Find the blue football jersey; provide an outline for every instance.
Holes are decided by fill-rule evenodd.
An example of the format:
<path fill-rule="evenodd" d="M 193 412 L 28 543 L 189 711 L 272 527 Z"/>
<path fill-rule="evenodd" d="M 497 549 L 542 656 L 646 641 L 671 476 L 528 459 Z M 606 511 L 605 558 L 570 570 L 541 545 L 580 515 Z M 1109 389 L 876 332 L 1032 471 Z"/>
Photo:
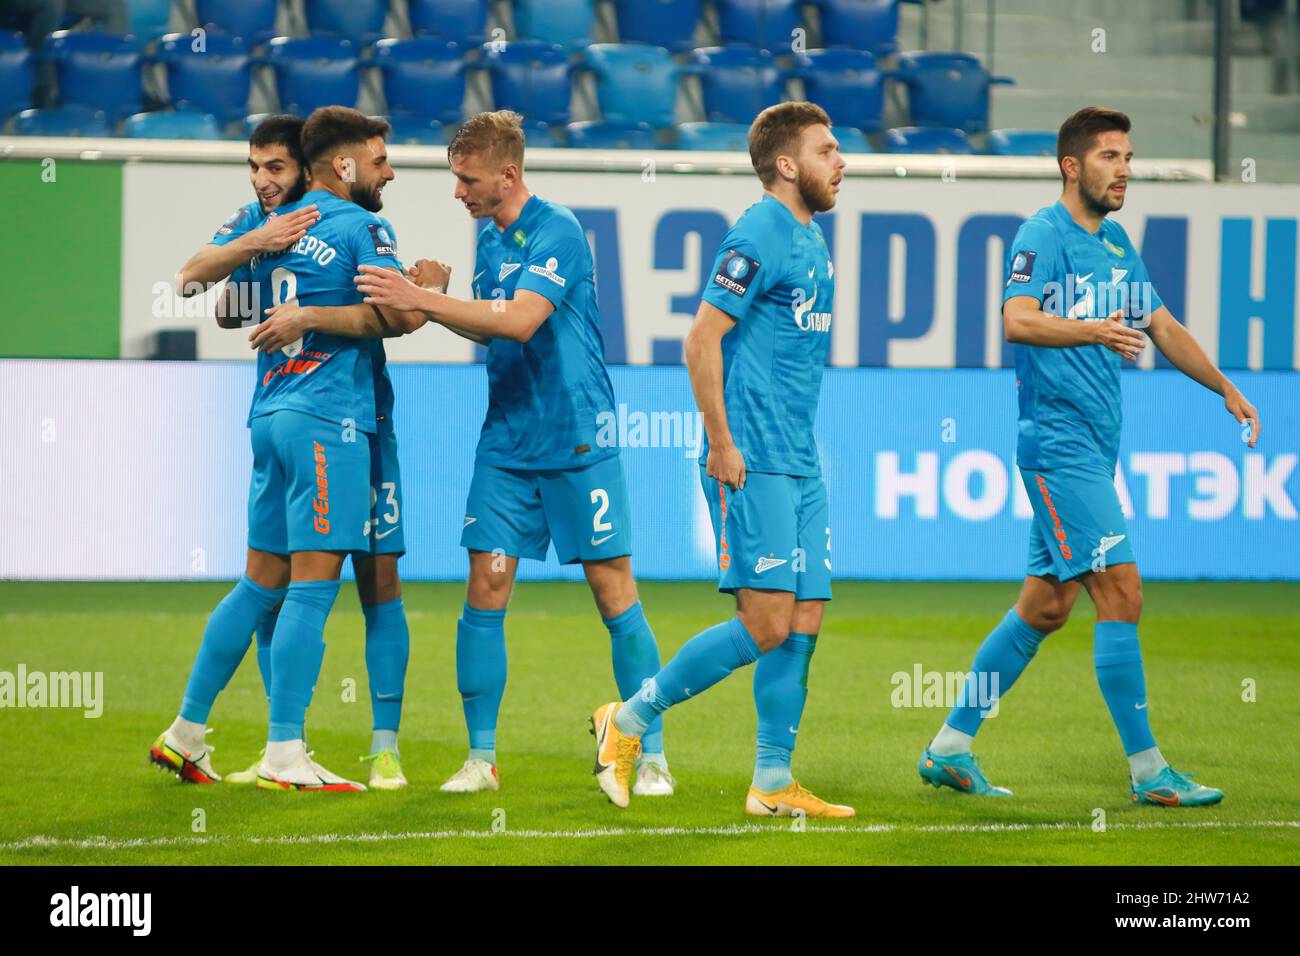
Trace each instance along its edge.
<path fill-rule="evenodd" d="M 260 201 L 255 200 L 237 209 L 222 225 L 213 235 L 210 244 L 224 245 L 244 234 L 260 226 L 267 217 L 262 208 Z"/>
<path fill-rule="evenodd" d="M 829 354 L 834 293 L 834 269 L 825 239 L 816 221 L 804 226 L 780 201 L 769 195 L 746 210 L 724 237 L 702 299 L 736 319 L 736 325 L 722 340 L 725 407 L 734 442 L 744 457 L 747 471 L 805 477 L 820 475 L 820 465 L 813 431 L 823 371 Z M 707 456 L 707 438 L 700 454 Z"/>
<path fill-rule="evenodd" d="M 493 337 L 488 347 L 489 408 L 481 431 L 476 460 L 499 467 L 544 470 L 583 467 L 617 454 L 616 444 L 598 442 L 598 427 L 603 416 L 614 414 L 613 390 L 606 369 L 596 301 L 593 258 L 583 229 L 569 209 L 532 196 L 524 205 L 516 222 L 503 231 L 490 222 L 479 231 L 473 285 L 475 299 L 510 300 L 523 289 L 547 298 L 555 309 L 526 343 Z"/>
<path fill-rule="evenodd" d="M 282 409 L 292 409 L 336 422 L 351 420 L 360 432 L 390 431 L 393 400 L 382 340 L 351 338 L 310 331 L 300 341 L 275 352 L 258 354 L 258 380 L 248 420 Z M 362 302 L 353 280 L 361 264 L 400 269 L 392 227 L 384 218 L 323 190 L 311 190 L 296 202 L 278 208 L 280 215 L 314 203 L 321 217 L 302 239 L 284 251 L 255 256 L 249 263 L 262 309 L 294 299 L 304 306 L 344 306 Z"/>
<path fill-rule="evenodd" d="M 1077 224 L 1061 201 L 1040 210 L 1020 227 L 1008 253 L 1003 301 L 1022 295 L 1040 300 L 1044 313 L 1074 320 L 1099 322 L 1117 311 L 1143 326 L 1162 304 L 1142 260 L 1122 226 L 1106 218 L 1095 235 Z M 1112 471 L 1116 462 L 1122 423 L 1120 373 L 1123 359 L 1103 345 L 1051 348 L 1016 344 L 1015 349 L 1019 407 L 1018 463 L 1025 468 L 1043 469 L 1082 464 Z"/>

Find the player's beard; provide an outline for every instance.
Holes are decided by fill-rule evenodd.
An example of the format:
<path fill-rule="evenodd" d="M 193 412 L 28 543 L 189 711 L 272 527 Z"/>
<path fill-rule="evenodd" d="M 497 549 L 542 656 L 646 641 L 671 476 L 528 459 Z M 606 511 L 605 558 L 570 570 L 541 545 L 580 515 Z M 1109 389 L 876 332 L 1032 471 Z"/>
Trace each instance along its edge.
<path fill-rule="evenodd" d="M 349 185 L 349 194 L 351 201 L 368 211 L 378 213 L 382 208 L 382 200 L 380 196 L 378 186 L 367 187 L 359 182 L 354 182 Z"/>
<path fill-rule="evenodd" d="M 305 176 L 300 176 L 291 189 L 286 194 L 282 204 L 286 204 L 295 202 L 302 197 L 305 193 L 307 185 L 307 180 Z"/>
<path fill-rule="evenodd" d="M 1109 195 L 1110 180 L 1102 176 L 1086 176 L 1080 180 L 1080 197 L 1087 207 L 1096 214 L 1103 217 L 1114 211 L 1118 210 L 1123 207 L 1124 195 L 1120 196 L 1117 202 L 1111 199 Z"/>
<path fill-rule="evenodd" d="M 808 210 L 814 214 L 830 210 L 835 205 L 836 195 L 829 181 L 816 178 L 800 169 L 796 183 L 802 200 Z"/>

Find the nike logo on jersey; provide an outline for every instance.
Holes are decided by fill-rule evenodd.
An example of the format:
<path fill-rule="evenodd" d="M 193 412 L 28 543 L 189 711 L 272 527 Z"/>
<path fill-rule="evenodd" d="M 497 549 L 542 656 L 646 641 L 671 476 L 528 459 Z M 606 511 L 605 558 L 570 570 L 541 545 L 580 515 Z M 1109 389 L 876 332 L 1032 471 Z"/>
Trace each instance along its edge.
<path fill-rule="evenodd" d="M 521 267 L 522 264 L 517 262 L 503 262 L 500 266 L 498 276 L 498 283 L 503 282 L 508 276 Z"/>
<path fill-rule="evenodd" d="M 382 533 L 376 530 L 374 536 L 376 540 L 380 540 L 397 530 L 396 527 L 388 529 Z"/>
<path fill-rule="evenodd" d="M 593 547 L 602 544 L 618 534 L 618 532 L 614 532 L 610 534 L 598 539 L 594 535 L 591 539 L 591 544 Z"/>
<path fill-rule="evenodd" d="M 1080 276 L 1076 274 L 1075 279 L 1076 285 L 1081 285 L 1089 281 L 1094 273 L 1090 273 L 1084 276 Z"/>
<path fill-rule="evenodd" d="M 787 563 L 788 559 L 777 559 L 770 557 L 759 557 L 755 566 L 755 573 L 761 574 L 773 568 L 778 567 Z"/>
<path fill-rule="evenodd" d="M 1124 279 L 1127 274 L 1128 270 L 1116 268 L 1112 267 L 1111 272 L 1112 272 L 1111 281 L 1111 285 L 1117 285 Z"/>
<path fill-rule="evenodd" d="M 807 276 L 811 279 L 814 277 L 815 271 L 815 266 L 810 268 Z"/>
<path fill-rule="evenodd" d="M 482 270 L 475 274 L 472 279 L 472 284 L 477 282 L 479 278 L 485 274 L 487 270 Z"/>
<path fill-rule="evenodd" d="M 1135 709 L 1140 710 L 1147 708 L 1147 704 L 1148 703 L 1144 702 L 1140 704 L 1135 704 Z"/>
<path fill-rule="evenodd" d="M 478 518 L 469 516 L 465 516 L 464 519 L 463 528 L 468 526 L 476 522 Z"/>

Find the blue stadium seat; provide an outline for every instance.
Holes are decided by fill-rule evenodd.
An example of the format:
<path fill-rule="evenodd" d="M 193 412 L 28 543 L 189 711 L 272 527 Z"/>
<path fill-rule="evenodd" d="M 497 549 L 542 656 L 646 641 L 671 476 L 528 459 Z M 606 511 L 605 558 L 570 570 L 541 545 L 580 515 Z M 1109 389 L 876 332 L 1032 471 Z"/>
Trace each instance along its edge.
<path fill-rule="evenodd" d="M 1057 153 L 1057 132 L 1051 131 L 1016 129 L 1003 129 L 989 132 L 987 153 L 994 155 L 1011 156 L 1046 156 L 1055 157 Z"/>
<path fill-rule="evenodd" d="M 899 56 L 898 75 L 908 85 L 910 117 L 915 126 L 963 129 L 967 133 L 980 132 L 988 128 L 989 84 L 1014 82 L 1009 78 L 991 76 L 974 56 L 966 53 L 910 52 Z"/>
<path fill-rule="evenodd" d="M 873 153 L 876 151 L 862 129 L 840 126 L 835 126 L 832 131 L 838 142 L 841 154 L 858 153 Z"/>
<path fill-rule="evenodd" d="M 382 73 L 383 87 L 389 113 L 434 119 L 442 123 L 458 123 L 462 117 L 462 105 L 465 95 L 464 59 L 457 44 L 433 38 L 420 38 L 412 40 L 383 39 L 375 45 L 376 62 Z"/>
<path fill-rule="evenodd" d="M 166 69 L 169 98 L 172 105 L 181 110 L 191 109 L 216 115 L 221 122 L 228 122 L 245 115 L 251 87 L 251 60 L 245 40 L 239 37 L 210 34 L 204 39 L 204 52 L 194 52 L 193 37 L 188 33 L 178 33 L 162 37 L 157 57 Z"/>
<path fill-rule="evenodd" d="M 749 125 L 741 123 L 720 123 L 692 122 L 682 124 L 677 127 L 677 148 L 687 150 L 739 151 L 747 153 Z"/>
<path fill-rule="evenodd" d="M 609 123 L 645 123 L 655 128 L 670 126 L 674 121 L 679 69 L 666 48 L 636 44 L 596 44 L 587 48 L 586 59 L 596 78 L 597 98 L 602 117 Z"/>
<path fill-rule="evenodd" d="M 797 56 L 795 74 L 803 79 L 806 98 L 824 108 L 834 123 L 870 130 L 880 129 L 883 124 L 884 100 L 884 79 L 892 74 L 881 71 L 870 53 L 853 50 L 814 50 Z"/>
<path fill-rule="evenodd" d="M 464 46 L 480 44 L 485 38 L 489 0 L 407 0 L 411 28 L 416 37 L 430 37 L 448 40 Z"/>
<path fill-rule="evenodd" d="M 128 33 L 133 36 L 137 45 L 142 47 L 154 40 L 168 33 L 172 0 L 126 0 L 127 11 Z"/>
<path fill-rule="evenodd" d="M 99 33 L 59 31 L 51 35 L 45 46 L 45 54 L 56 64 L 60 99 L 63 105 L 78 104 L 105 111 L 114 116 L 129 115 L 142 109 L 141 54 L 133 42 L 126 37 Z"/>
<path fill-rule="evenodd" d="M 446 145 L 449 141 L 454 128 L 429 118 L 411 115 L 394 115 L 387 117 L 393 129 L 387 141 L 392 144 L 433 145 Z"/>
<path fill-rule="evenodd" d="M 594 0 L 514 0 L 514 21 L 517 34 L 521 40 L 531 40 L 565 47 L 570 50 L 580 49 L 591 43 L 595 20 Z"/>
<path fill-rule="evenodd" d="M 768 52 L 746 47 L 713 47 L 694 50 L 689 70 L 699 76 L 703 97 L 706 118 L 711 122 L 737 122 L 750 123 L 763 108 L 781 101 L 783 92 L 783 78 L 772 57 Z"/>
<path fill-rule="evenodd" d="M 355 106 L 358 97 L 359 83 L 354 47 L 349 41 L 322 37 L 300 38 L 278 37 L 269 42 L 268 61 L 274 68 L 281 111 L 304 116 L 319 106 L 334 105 Z"/>
<path fill-rule="evenodd" d="M 621 41 L 643 43 L 664 47 L 676 54 L 693 48 L 693 34 L 701 13 L 701 0 L 615 0 L 618 34 Z"/>
<path fill-rule="evenodd" d="M 571 93 L 569 60 L 565 51 L 559 47 L 537 42 L 515 42 L 494 49 L 490 43 L 485 48 L 485 61 L 490 71 L 494 108 L 511 109 L 523 115 L 530 124 L 562 125 L 568 122 Z"/>
<path fill-rule="evenodd" d="M 34 81 L 34 66 L 31 54 L 22 36 L 17 33 L 0 32 L 0 119 L 31 107 Z"/>
<path fill-rule="evenodd" d="M 112 119 L 103 111 L 80 105 L 71 105 L 58 108 L 24 110 L 17 116 L 16 130 L 20 135 L 39 136 L 64 136 L 109 137 L 114 136 Z"/>
<path fill-rule="evenodd" d="M 262 44 L 276 35 L 275 27 L 278 10 L 278 0 L 195 0 L 196 21 L 210 32 L 217 32 L 241 37 L 251 44 Z"/>
<path fill-rule="evenodd" d="M 567 126 L 569 143 L 572 147 L 599 149 L 625 149 L 654 150 L 660 148 L 656 141 L 655 132 L 647 124 L 636 124 L 593 122 L 574 122 Z"/>
<path fill-rule="evenodd" d="M 349 40 L 359 49 L 372 43 L 384 36 L 383 26 L 388 10 L 387 0 L 305 0 L 306 21 L 311 35 L 341 38 Z"/>
<path fill-rule="evenodd" d="M 944 154 L 973 154 L 975 151 L 962 129 L 925 128 L 921 127 L 892 128 L 885 132 L 885 152 L 892 153 Z"/>
<path fill-rule="evenodd" d="M 880 58 L 898 52 L 899 0 L 813 0 L 820 8 L 822 37 L 827 46 L 834 48 L 846 48 L 869 52 Z"/>
<path fill-rule="evenodd" d="M 220 125 L 213 115 L 199 111 L 183 110 L 172 111 L 142 112 L 129 117 L 126 122 L 125 131 L 127 136 L 133 138 L 208 140 L 222 139 Z"/>
<path fill-rule="evenodd" d="M 799 0 L 714 0 L 718 11 L 721 40 L 723 45 L 742 44 L 768 50 L 777 55 L 788 54 L 792 48 L 792 34 L 794 29 L 801 26 Z"/>

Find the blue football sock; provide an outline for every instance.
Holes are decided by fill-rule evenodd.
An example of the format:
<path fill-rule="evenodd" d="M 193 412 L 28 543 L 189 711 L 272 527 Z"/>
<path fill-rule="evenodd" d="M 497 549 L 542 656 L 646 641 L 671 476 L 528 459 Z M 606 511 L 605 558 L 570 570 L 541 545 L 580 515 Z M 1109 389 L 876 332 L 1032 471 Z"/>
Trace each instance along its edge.
<path fill-rule="evenodd" d="M 792 784 L 791 759 L 807 695 L 807 680 L 810 661 L 816 645 L 816 635 L 791 632 L 783 643 L 762 657 L 755 666 L 753 690 L 757 715 L 757 741 L 755 767 L 752 785 L 765 793 L 780 790 Z"/>
<path fill-rule="evenodd" d="M 639 735 L 644 733 L 655 718 L 670 707 L 692 696 L 696 696 L 730 674 L 733 670 L 758 660 L 763 654 L 738 618 L 732 618 L 692 637 L 643 689 L 631 696 L 618 711 L 615 718 L 616 726 L 625 734 Z"/>
<path fill-rule="evenodd" d="M 654 677 L 660 669 L 660 654 L 654 634 L 644 615 L 642 604 L 638 601 L 616 618 L 602 619 L 610 633 L 614 673 L 619 693 L 625 699 L 636 694 L 647 680 Z M 642 736 L 642 754 L 648 757 L 663 754 L 662 717 L 656 717 L 647 727 Z"/>
<path fill-rule="evenodd" d="M 397 732 L 399 728 L 405 679 L 409 656 L 409 631 L 403 603 L 400 598 L 382 604 L 363 606 L 366 629 L 365 657 L 372 705 L 373 729 Z"/>
<path fill-rule="evenodd" d="M 1156 743 L 1149 724 L 1144 674 L 1136 623 L 1097 621 L 1094 630 L 1094 662 L 1099 685 L 1121 739 L 1126 756 L 1155 747 Z"/>
<path fill-rule="evenodd" d="M 948 725 L 972 737 L 977 733 L 985 716 L 994 708 L 996 700 L 1008 691 L 1031 661 L 1046 635 L 1028 625 L 1012 607 L 984 641 L 975 655 L 961 695 L 945 721 Z"/>
<path fill-rule="evenodd" d="M 180 717 L 198 724 L 205 724 L 216 697 L 226 686 L 244 657 L 255 629 L 263 618 L 284 596 L 285 590 L 263 588 L 244 575 L 210 615 L 184 694 Z"/>
<path fill-rule="evenodd" d="M 269 741 L 273 743 L 303 739 L 305 716 L 319 676 L 325 649 L 323 634 L 326 620 L 339 591 L 339 580 L 291 583 L 277 620 L 272 648 L 272 689 L 270 707 Z"/>
<path fill-rule="evenodd" d="M 256 656 L 259 671 L 268 703 L 270 698 L 271 690 L 271 649 L 275 625 L 279 610 L 278 606 L 268 612 L 257 625 L 256 634 L 257 647 Z"/>
<path fill-rule="evenodd" d="M 457 686 L 461 695 L 469 737 L 470 759 L 483 759 L 495 765 L 496 725 L 507 678 L 507 662 L 504 623 L 506 610 L 477 610 L 465 603 L 458 623 L 456 648 Z"/>

